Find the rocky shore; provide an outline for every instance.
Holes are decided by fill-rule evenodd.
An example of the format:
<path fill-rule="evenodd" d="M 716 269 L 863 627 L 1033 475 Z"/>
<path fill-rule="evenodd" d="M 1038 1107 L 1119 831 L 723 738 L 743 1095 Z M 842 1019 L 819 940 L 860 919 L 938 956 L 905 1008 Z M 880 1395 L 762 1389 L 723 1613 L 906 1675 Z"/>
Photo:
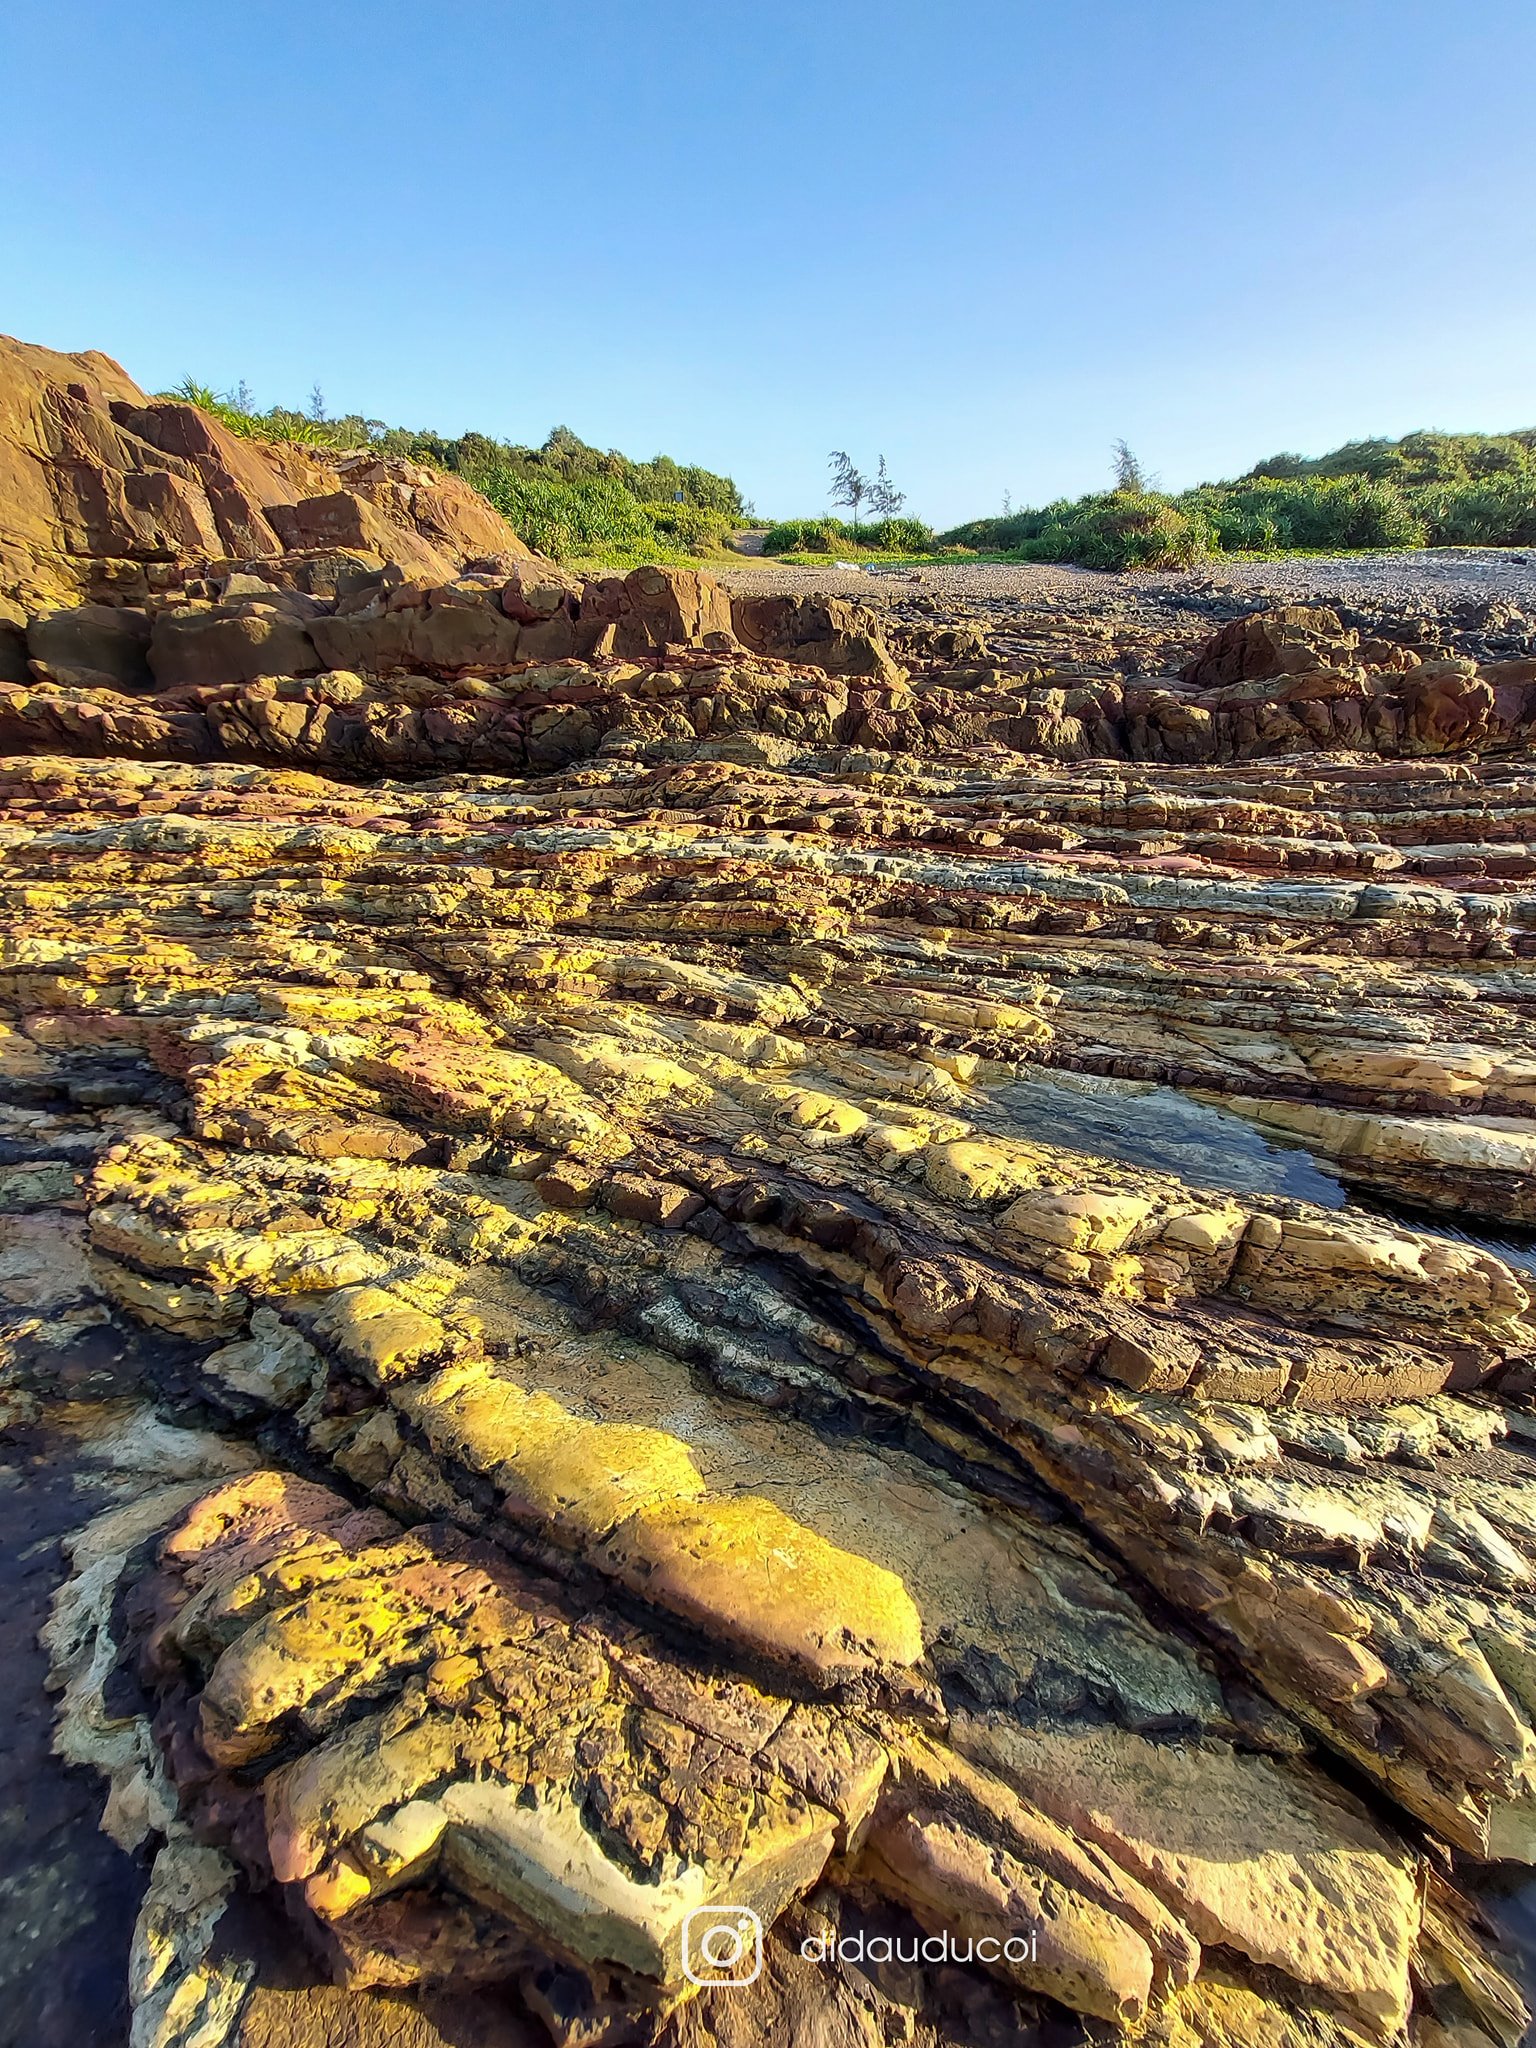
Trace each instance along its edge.
<path fill-rule="evenodd" d="M 17 1725 L 51 1729 L 58 1789 L 96 1786 L 109 1855 L 60 1796 L 53 1838 L 91 1882 L 136 1890 L 119 1981 L 135 2048 L 607 2044 L 1145 2044 L 1145 2048 L 1514 2048 L 1526 2036 L 1525 1965 L 1479 1905 L 1491 1877 L 1536 1862 L 1536 1311 L 1522 1234 L 1536 1224 L 1536 638 L 1514 600 L 1267 605 L 1162 585 L 956 601 L 914 586 L 865 601 L 662 570 L 578 580 L 388 473 L 341 494 L 435 529 L 446 569 L 408 563 L 354 507 L 346 541 L 280 517 L 281 464 L 245 485 L 270 537 L 235 550 L 218 522 L 235 460 L 211 422 L 170 420 L 77 374 L 32 367 L 33 521 L 0 683 L 0 1297 L 9 1515 L 34 1491 L 52 1591 L 49 1700 L 17 1662 Z M 0 1965 L 30 2039 L 121 2039 L 121 2016 L 83 1972 L 47 1985 L 38 1926 Z M 153 463 L 145 449 L 197 438 L 218 547 L 143 536 Z M 86 533 L 57 508 L 106 506 Z"/>
<path fill-rule="evenodd" d="M 719 568 L 719 579 L 734 591 L 808 592 L 881 601 L 882 595 L 914 585 L 958 614 L 973 602 L 988 609 L 999 600 L 1014 607 L 1087 601 L 1101 612 L 1186 604 L 1190 609 L 1263 606 L 1299 602 L 1433 615 L 1462 606 L 1492 604 L 1528 611 L 1536 601 L 1536 549 L 1445 548 L 1398 552 L 1380 551 L 1333 558 L 1308 556 L 1271 559 L 1228 557 L 1186 572 L 1103 572 L 1062 565 L 953 560 L 915 567 L 855 561 L 851 568 L 801 566 L 761 555 Z"/>

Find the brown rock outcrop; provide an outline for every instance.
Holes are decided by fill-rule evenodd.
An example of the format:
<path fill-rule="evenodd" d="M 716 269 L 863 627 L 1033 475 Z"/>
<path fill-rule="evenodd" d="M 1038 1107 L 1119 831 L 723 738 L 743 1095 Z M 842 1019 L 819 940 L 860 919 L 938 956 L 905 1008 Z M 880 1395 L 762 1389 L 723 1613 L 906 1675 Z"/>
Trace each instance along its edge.
<path fill-rule="evenodd" d="M 1325 607 L 1290 606 L 1232 621 L 1212 638 L 1198 656 L 1180 671 L 1183 680 L 1206 688 L 1345 667 L 1358 650 L 1359 635 L 1345 629 L 1337 615 Z"/>
<path fill-rule="evenodd" d="M 907 635 L 899 668 L 873 614 L 821 600 L 728 599 L 691 571 L 580 580 L 499 547 L 415 573 L 393 535 L 436 548 L 466 529 L 394 466 L 331 468 L 329 486 L 268 503 L 196 421 L 123 388 L 108 365 L 61 420 L 121 487 L 71 531 L 147 540 L 146 505 L 212 524 L 219 549 L 143 600 L 24 614 L 0 681 L 0 1423 L 24 1435 L 64 1409 L 133 1490 L 79 1536 L 50 1630 L 62 1754 L 104 1772 L 114 1839 L 155 1849 L 129 1976 L 139 2038 L 255 2048 L 358 2035 L 367 2016 L 484 1997 L 499 2048 L 692 2048 L 786 2038 L 958 2048 L 1089 2034 L 1133 2048 L 1516 2047 L 1529 2017 L 1477 1904 L 1479 1863 L 1536 1862 L 1536 1253 L 1536 773 L 1527 749 L 1536 672 L 1285 613 L 1226 630 L 1187 676 L 1105 671 L 1098 636 L 1049 676 L 979 663 L 975 638 Z M 243 503 L 271 527 L 272 550 L 227 551 Z M 698 1961 L 754 1966 L 752 1983 L 697 1984 Z"/>
<path fill-rule="evenodd" d="M 885 683 L 900 681 L 900 672 L 886 650 L 871 613 L 856 604 L 833 598 L 747 595 L 734 598 L 731 609 L 734 631 L 745 646 L 757 653 L 814 665 L 834 675 L 872 678 Z"/>
<path fill-rule="evenodd" d="M 1199 689 L 1175 681 L 1080 680 L 1071 688 L 937 669 L 908 678 L 871 622 L 854 614 L 828 639 L 758 631 L 766 599 L 732 599 L 696 571 L 644 569 L 583 584 L 533 560 L 513 576 L 485 561 L 443 580 L 412 580 L 374 555 L 311 549 L 263 576 L 233 569 L 151 602 L 147 662 L 166 695 L 156 707 L 114 701 L 142 688 L 144 613 L 128 613 L 114 653 L 100 606 L 34 620 L 3 689 L 5 743 L 14 750 L 48 751 L 64 732 L 126 755 L 218 758 L 224 724 L 251 725 L 247 704 L 207 693 L 257 682 L 301 706 L 259 743 L 242 737 L 240 757 L 285 762 L 298 750 L 315 765 L 355 773 L 360 743 L 334 683 L 307 681 L 335 670 L 343 691 L 438 707 L 431 747 L 405 746 L 379 768 L 515 771 L 529 762 L 518 721 L 499 721 L 485 707 L 551 686 L 550 664 L 570 664 L 553 688 L 574 703 L 600 704 L 613 659 L 655 663 L 679 674 L 650 693 L 689 699 L 663 714 L 664 730 L 685 743 L 680 712 L 697 740 L 757 733 L 921 758 L 982 749 L 1026 762 L 1107 760 L 1206 770 L 1253 762 L 1310 763 L 1326 782 L 1366 778 L 1356 757 L 1459 759 L 1472 750 L 1500 756 L 1526 746 L 1536 725 L 1536 661 L 1393 660 L 1387 667 L 1300 671 Z M 1298 815 L 1281 858 L 1293 870 L 1336 869 L 1341 854 L 1314 846 L 1299 787 L 1278 801 Z M 1239 865 L 1256 863 L 1242 810 L 1228 815 L 1213 791 L 1207 847 Z M 1468 875 L 1488 871 L 1489 849 L 1476 843 L 1440 856 L 1419 848 L 1415 866 L 1435 872 L 1457 855 Z M 1351 858 L 1376 873 L 1404 865 L 1393 852 L 1356 845 Z M 594 745 L 610 725 L 596 713 L 558 721 L 573 740 L 595 726 Z M 785 669 L 770 643 L 800 672 L 788 697 L 760 684 Z M 1493 872 L 1513 874 L 1528 857 L 1521 845 L 1493 854 Z M 543 747 L 537 766 L 573 758 Z"/>
<path fill-rule="evenodd" d="M 0 336 L 0 589 L 16 592 L 36 611 L 102 595 L 137 597 L 167 586 L 166 569 L 189 562 L 270 558 L 289 548 L 342 545 L 397 561 L 407 573 L 441 580 L 478 555 L 528 556 L 529 552 L 498 514 L 459 480 L 395 460 L 243 440 L 190 404 L 149 400 L 115 363 L 97 352 L 69 356 Z"/>

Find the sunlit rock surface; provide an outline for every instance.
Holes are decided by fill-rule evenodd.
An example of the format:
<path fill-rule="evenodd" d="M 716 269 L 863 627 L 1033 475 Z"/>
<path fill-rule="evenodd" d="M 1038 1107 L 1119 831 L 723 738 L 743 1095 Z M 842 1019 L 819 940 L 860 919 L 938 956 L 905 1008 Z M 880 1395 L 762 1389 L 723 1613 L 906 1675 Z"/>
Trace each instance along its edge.
<path fill-rule="evenodd" d="M 524 656 L 518 635 L 592 630 L 602 594 L 527 576 L 358 603 L 359 668 L 115 693 L 33 675 L 10 686 L 4 721 L 0 1225 L 9 1425 L 24 1436 L 141 1344 L 140 1404 L 111 1423 L 149 1483 L 78 1538 L 51 1632 L 63 1754 L 106 1775 L 112 1838 L 155 1859 L 130 1969 L 137 2044 L 454 2038 L 442 2000 L 471 2000 L 496 2042 L 1124 2042 L 1280 2047 L 1519 2042 L 1523 2003 L 1474 1901 L 1482 1865 L 1536 1862 L 1536 1282 L 1520 1227 L 1536 1224 L 1536 774 L 1524 749 L 1536 680 L 1445 650 L 1437 664 L 1318 612 L 1242 621 L 1148 675 L 1021 679 L 847 615 L 754 611 L 660 571 L 607 592 L 606 645 Z M 751 1986 L 692 1983 L 689 1914 L 751 1907 L 766 1929 Z"/>

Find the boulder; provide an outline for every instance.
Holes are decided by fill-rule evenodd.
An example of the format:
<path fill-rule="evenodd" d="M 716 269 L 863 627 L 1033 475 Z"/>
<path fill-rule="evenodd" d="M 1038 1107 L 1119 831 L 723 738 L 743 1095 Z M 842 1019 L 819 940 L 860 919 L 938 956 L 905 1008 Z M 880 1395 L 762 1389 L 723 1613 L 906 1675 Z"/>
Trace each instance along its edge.
<path fill-rule="evenodd" d="M 144 610 L 91 604 L 45 614 L 31 621 L 26 632 L 27 654 L 46 674 L 57 679 L 126 691 L 151 690 L 156 683 L 147 659 L 151 621 Z"/>
<path fill-rule="evenodd" d="M 895 684 L 905 679 L 877 630 L 873 616 L 857 605 L 839 599 L 816 596 L 738 595 L 731 600 L 732 625 L 737 638 L 753 652 L 821 667 L 831 674 L 870 677 Z"/>
<path fill-rule="evenodd" d="M 156 615 L 150 639 L 148 663 L 161 690 L 187 685 L 243 683 L 267 676 L 296 676 L 312 674 L 328 664 L 319 655 L 304 622 L 268 603 L 238 599 L 234 604 L 170 609 Z"/>
<path fill-rule="evenodd" d="M 1337 614 L 1322 606 L 1288 606 L 1229 622 L 1181 672 L 1182 679 L 1207 688 L 1241 681 L 1255 681 L 1343 666 L 1356 657 L 1359 635 L 1345 629 Z"/>
<path fill-rule="evenodd" d="M 1478 746 L 1494 735 L 1497 703 L 1493 684 L 1481 677 L 1470 660 L 1449 660 L 1424 664 L 1405 673 L 1400 686 L 1412 751 L 1445 755 Z"/>
<path fill-rule="evenodd" d="M 582 598 L 582 583 L 549 564 L 530 562 L 514 564 L 501 592 L 501 607 L 508 617 L 523 625 L 543 625 L 561 613 L 575 617 Z"/>
<path fill-rule="evenodd" d="M 712 578 L 693 571 L 647 565 L 622 576 L 589 579 L 583 587 L 579 609 L 579 651 L 633 657 L 659 653 L 669 646 L 700 646 L 715 635 L 714 645 L 732 644 L 730 600 Z"/>

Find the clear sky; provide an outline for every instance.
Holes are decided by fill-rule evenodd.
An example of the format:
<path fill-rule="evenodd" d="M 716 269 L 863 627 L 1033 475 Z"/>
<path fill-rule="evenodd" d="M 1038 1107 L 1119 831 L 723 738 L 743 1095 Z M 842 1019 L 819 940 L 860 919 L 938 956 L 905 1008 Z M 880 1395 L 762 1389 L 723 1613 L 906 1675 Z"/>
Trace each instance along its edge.
<path fill-rule="evenodd" d="M 639 457 L 662 451 L 733 473 L 762 512 L 785 516 L 825 508 L 827 450 L 846 447 L 863 467 L 884 452 L 914 511 L 943 523 L 1105 485 L 1118 436 L 1171 488 L 1362 435 L 1536 424 L 1536 6 L 1529 0 L 808 0 L 544 0 L 544 5 L 248 0 L 241 7 L 171 0 L 8 0 L 0 16 L 0 328 L 63 349 L 102 347 L 152 390 L 190 373 L 222 389 L 244 378 L 260 403 L 302 403 L 318 381 L 332 411 L 537 442 L 555 422 Z"/>

